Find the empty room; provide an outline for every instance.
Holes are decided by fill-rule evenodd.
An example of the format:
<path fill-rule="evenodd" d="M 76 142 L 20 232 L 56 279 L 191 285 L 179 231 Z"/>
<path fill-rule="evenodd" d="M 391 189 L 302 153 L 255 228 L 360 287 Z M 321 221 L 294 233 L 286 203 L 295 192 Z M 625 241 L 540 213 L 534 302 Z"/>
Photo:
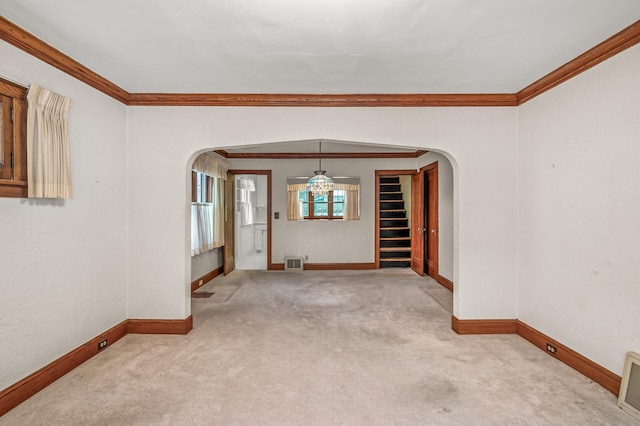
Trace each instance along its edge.
<path fill-rule="evenodd" d="M 245 424 L 640 424 L 640 167 L 640 4 L 637 0 L 329 1 L 131 1 L 127 2 L 4 0 L 0 4 L 0 372 L 0 425 Z"/>

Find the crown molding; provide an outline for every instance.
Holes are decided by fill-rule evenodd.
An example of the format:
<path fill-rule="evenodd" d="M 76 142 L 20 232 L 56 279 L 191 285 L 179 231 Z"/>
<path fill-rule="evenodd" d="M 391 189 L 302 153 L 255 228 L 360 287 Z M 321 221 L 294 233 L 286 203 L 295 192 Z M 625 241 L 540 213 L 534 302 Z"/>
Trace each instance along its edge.
<path fill-rule="evenodd" d="M 640 41 L 640 20 L 639 20 L 562 66 L 521 90 L 516 95 L 519 106 L 550 89 L 568 80 L 613 56 L 639 43 Z"/>
<path fill-rule="evenodd" d="M 225 158 L 232 159 L 380 159 L 403 158 L 417 158 L 429 152 L 425 150 L 417 150 L 414 152 L 357 152 L 301 153 L 230 153 L 224 150 L 215 150 L 214 152 Z"/>
<path fill-rule="evenodd" d="M 517 100 L 514 94 L 255 94 L 207 93 L 193 94 L 151 93 L 131 93 L 128 105 L 139 106 L 243 106 L 266 107 L 419 107 L 456 106 L 460 107 L 469 106 L 517 106 Z"/>
<path fill-rule="evenodd" d="M 0 39 L 55 67 L 126 105 L 137 106 L 254 106 L 276 107 L 280 106 L 299 107 L 485 107 L 510 107 L 522 104 L 632 46 L 640 43 L 640 19 L 596 46 L 516 93 L 512 94 L 256 94 L 204 93 L 185 94 L 171 93 L 130 93 L 71 58 L 0 15 Z"/>
<path fill-rule="evenodd" d="M 117 100 L 124 104 L 128 104 L 129 93 L 123 89 L 71 58 L 15 24 L 0 16 L 0 38 L 10 44 L 74 77 L 79 80 Z"/>

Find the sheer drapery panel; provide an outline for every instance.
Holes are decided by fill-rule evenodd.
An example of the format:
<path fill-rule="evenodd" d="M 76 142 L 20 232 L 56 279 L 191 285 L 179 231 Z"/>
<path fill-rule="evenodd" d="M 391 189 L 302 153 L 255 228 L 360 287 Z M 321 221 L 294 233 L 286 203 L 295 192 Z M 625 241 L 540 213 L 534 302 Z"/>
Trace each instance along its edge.
<path fill-rule="evenodd" d="M 38 198 L 72 198 L 72 191 L 68 120 L 68 113 L 71 103 L 70 99 L 32 83 L 28 93 L 27 136 L 27 154 L 28 196 Z"/>
<path fill-rule="evenodd" d="M 304 218 L 302 213 L 303 207 L 300 198 L 299 191 L 306 191 L 307 187 L 306 183 L 302 184 L 291 184 L 287 185 L 288 203 L 288 220 L 300 220 Z"/>
<path fill-rule="evenodd" d="M 196 186 L 192 190 L 192 219 L 191 223 L 192 233 L 191 255 L 194 256 L 215 248 L 221 247 L 225 245 L 224 224 L 224 195 L 225 181 L 229 164 L 205 152 L 197 157 L 192 167 L 193 173 L 192 183 Z"/>

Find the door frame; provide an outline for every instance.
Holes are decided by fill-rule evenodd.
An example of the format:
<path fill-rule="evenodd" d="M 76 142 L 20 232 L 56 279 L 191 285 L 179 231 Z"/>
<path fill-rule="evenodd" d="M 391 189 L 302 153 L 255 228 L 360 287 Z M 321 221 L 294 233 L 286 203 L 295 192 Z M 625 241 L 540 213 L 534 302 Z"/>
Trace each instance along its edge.
<path fill-rule="evenodd" d="M 406 175 L 410 176 L 416 172 L 412 169 L 404 169 L 402 170 L 375 170 L 375 226 L 374 230 L 375 234 L 374 240 L 375 248 L 375 257 L 374 261 L 376 269 L 380 269 L 380 177 L 385 176 Z M 405 204 L 405 208 L 411 215 L 410 208 L 409 210 Z M 411 220 L 410 217 L 407 219 Z"/>
<path fill-rule="evenodd" d="M 437 161 L 421 168 L 422 180 L 424 186 L 423 191 L 429 188 L 428 197 L 423 197 L 424 208 L 426 222 L 423 227 L 425 232 L 425 236 L 423 243 L 425 245 L 426 253 L 432 253 L 433 268 L 430 272 L 427 266 L 427 257 L 423 255 L 423 261 L 425 265 L 426 273 L 437 281 L 439 274 L 439 210 L 438 163 Z M 427 229 L 430 222 L 434 223 L 432 229 Z M 429 235 L 433 236 L 431 240 L 425 238 Z M 431 247 L 426 246 L 431 242 Z"/>
<path fill-rule="evenodd" d="M 225 216 L 224 221 L 225 239 L 225 243 L 222 248 L 223 254 L 223 262 L 222 264 L 223 272 L 225 276 L 235 270 L 235 211 L 234 207 L 235 193 L 235 176 L 227 172 L 224 188 L 225 188 L 224 199 L 224 212 Z"/>
<path fill-rule="evenodd" d="M 439 271 L 439 228 L 438 205 L 439 196 L 438 187 L 438 162 L 436 161 L 420 168 L 417 172 L 412 173 L 412 200 L 411 213 L 412 259 L 411 266 L 412 270 L 421 276 L 427 275 L 438 281 Z M 432 267 L 428 268 L 427 255 L 432 255 Z M 429 240 L 428 235 L 434 236 Z M 431 191 L 426 191 L 430 187 Z"/>
<path fill-rule="evenodd" d="M 276 270 L 272 262 L 272 170 L 263 170 L 241 169 L 230 169 L 227 173 L 234 175 L 244 174 L 263 175 L 267 175 L 267 270 Z M 235 203 L 235 192 L 232 197 L 232 203 Z M 233 213 L 235 214 L 235 208 L 232 209 Z"/>
<path fill-rule="evenodd" d="M 425 219 L 424 208 L 424 175 L 421 170 L 411 173 L 411 207 L 410 212 L 411 234 L 411 261 L 410 268 L 420 276 L 425 276 L 424 264 L 425 266 L 425 244 L 424 223 Z"/>

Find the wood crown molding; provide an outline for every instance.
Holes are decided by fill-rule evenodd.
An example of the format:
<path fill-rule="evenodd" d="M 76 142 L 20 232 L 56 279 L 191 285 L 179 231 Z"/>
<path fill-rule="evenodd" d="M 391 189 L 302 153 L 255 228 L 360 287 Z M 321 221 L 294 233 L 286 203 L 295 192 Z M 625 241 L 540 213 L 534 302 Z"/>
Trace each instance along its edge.
<path fill-rule="evenodd" d="M 521 90 L 516 94 L 518 106 L 532 99 L 550 89 L 568 80 L 613 56 L 639 43 L 640 41 L 640 20 L 639 20 L 574 59 Z"/>
<path fill-rule="evenodd" d="M 115 99 L 124 104 L 128 104 L 129 96 L 128 92 L 78 62 L 15 24 L 0 16 L 0 38 L 8 43 L 45 62 Z"/>
<path fill-rule="evenodd" d="M 417 158 L 427 153 L 427 150 L 417 150 L 413 152 L 350 152 L 306 153 L 230 153 L 224 150 L 215 150 L 214 152 L 225 158 L 234 159 L 379 159 L 402 158 Z"/>
<path fill-rule="evenodd" d="M 564 65 L 516 93 L 488 94 L 243 94 L 219 93 L 130 93 L 71 58 L 0 15 L 0 38 L 33 56 L 53 66 L 121 102 L 130 106 L 226 106 L 307 107 L 503 107 L 518 106 L 624 50 L 640 42 L 640 20 L 636 22 Z"/>
<path fill-rule="evenodd" d="M 517 100 L 515 94 L 224 94 L 213 94 L 131 93 L 128 105 L 141 106 L 245 106 L 278 107 L 421 107 L 456 106 L 460 107 L 477 106 L 517 106 Z"/>

